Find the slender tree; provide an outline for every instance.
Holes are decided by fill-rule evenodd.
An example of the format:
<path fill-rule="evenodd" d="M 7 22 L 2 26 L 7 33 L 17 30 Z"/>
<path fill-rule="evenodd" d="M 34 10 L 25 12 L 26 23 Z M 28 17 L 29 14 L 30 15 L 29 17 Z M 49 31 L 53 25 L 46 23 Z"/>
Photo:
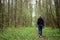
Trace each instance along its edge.
<path fill-rule="evenodd" d="M 0 0 L 0 15 L 1 15 L 1 6 L 3 6 L 1 5 L 1 0 Z M 1 18 L 0 18 L 0 27 L 1 27 Z M 1 17 L 1 16 L 0 16 Z"/>
<path fill-rule="evenodd" d="M 14 16 L 15 22 L 15 27 L 17 27 L 17 17 L 16 19 L 17 11 L 17 0 L 15 0 L 15 12 Z"/>
<path fill-rule="evenodd" d="M 0 8 L 1 6 L 0 11 L 0 15 L 1 17 L 0 22 L 1 20 L 0 25 L 0 30 L 3 31 L 3 28 L 4 24 L 3 26 L 4 22 L 4 5 L 5 1 L 4 0 L 0 0 Z"/>
<path fill-rule="evenodd" d="M 11 12 L 10 7 L 10 0 L 8 0 L 8 25 L 10 28 L 10 10 Z"/>
<path fill-rule="evenodd" d="M 13 21 L 13 0 L 11 0 L 11 23 L 10 23 L 12 27 Z"/>
<path fill-rule="evenodd" d="M 58 28 L 60 28 L 60 0 L 54 0 L 55 4 L 56 11 L 57 21 Z"/>
<path fill-rule="evenodd" d="M 1 0 L 0 1 L 0 32 L 2 28 L 2 5 Z"/>
<path fill-rule="evenodd" d="M 19 8 L 20 6 L 19 15 L 20 26 L 22 26 L 22 0 L 20 0 L 20 3 L 19 6 L 20 4 Z"/>

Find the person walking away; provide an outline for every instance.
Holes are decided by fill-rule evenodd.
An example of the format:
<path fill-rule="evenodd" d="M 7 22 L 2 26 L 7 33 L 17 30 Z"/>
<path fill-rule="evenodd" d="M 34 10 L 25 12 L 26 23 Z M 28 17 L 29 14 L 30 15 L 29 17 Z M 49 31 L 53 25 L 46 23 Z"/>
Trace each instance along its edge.
<path fill-rule="evenodd" d="M 42 37 L 42 29 L 44 25 L 44 21 L 41 16 L 38 18 L 37 24 L 38 26 L 38 33 L 39 37 Z"/>

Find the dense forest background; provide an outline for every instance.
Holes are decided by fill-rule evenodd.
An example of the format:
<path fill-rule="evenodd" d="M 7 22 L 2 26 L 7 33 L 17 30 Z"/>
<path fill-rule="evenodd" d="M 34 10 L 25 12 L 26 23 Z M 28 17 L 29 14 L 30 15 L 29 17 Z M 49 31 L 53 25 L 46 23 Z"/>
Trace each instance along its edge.
<path fill-rule="evenodd" d="M 60 7 L 59 3 L 60 5 L 60 0 L 35 0 L 35 2 L 32 2 L 32 0 L 0 0 L 0 30 L 4 28 L 2 27 L 25 27 L 29 26 L 36 25 L 37 21 L 37 19 L 39 16 L 40 15 L 41 15 L 45 22 L 45 26 L 48 27 L 50 27 L 57 28 L 55 27 L 60 28 Z"/>
<path fill-rule="evenodd" d="M 60 0 L 0 0 L 0 31 L 4 31 L 4 29 L 8 28 L 12 28 L 12 27 L 16 28 L 23 27 L 37 27 L 37 20 L 40 15 L 44 20 L 44 23 L 45 27 L 49 27 L 56 28 L 60 29 Z"/>

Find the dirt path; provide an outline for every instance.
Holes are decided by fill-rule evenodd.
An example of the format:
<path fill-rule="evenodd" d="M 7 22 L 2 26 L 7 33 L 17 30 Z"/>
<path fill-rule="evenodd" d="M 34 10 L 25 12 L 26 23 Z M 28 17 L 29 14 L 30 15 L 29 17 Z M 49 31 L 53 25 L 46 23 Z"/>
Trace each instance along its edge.
<path fill-rule="evenodd" d="M 45 37 L 41 37 L 41 38 L 38 39 L 40 40 L 47 40 L 49 39 Z"/>

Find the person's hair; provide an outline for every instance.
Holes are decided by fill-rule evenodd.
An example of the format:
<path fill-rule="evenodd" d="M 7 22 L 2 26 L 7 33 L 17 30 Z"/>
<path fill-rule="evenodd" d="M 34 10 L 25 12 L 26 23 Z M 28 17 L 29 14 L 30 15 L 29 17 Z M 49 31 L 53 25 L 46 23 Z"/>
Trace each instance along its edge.
<path fill-rule="evenodd" d="M 39 15 L 39 18 L 41 18 L 41 15 Z"/>

